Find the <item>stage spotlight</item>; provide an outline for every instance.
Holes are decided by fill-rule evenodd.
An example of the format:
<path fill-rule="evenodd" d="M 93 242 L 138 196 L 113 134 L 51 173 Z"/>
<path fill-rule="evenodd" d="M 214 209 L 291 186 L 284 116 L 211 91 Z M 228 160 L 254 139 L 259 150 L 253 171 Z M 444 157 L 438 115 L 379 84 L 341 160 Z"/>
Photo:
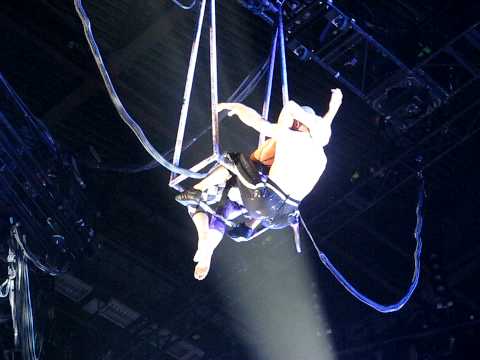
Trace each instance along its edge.
<path fill-rule="evenodd" d="M 321 291 L 315 284 L 315 270 L 304 255 L 298 255 L 292 243 L 292 235 L 290 229 L 269 232 L 256 239 L 255 244 L 251 243 L 234 244 L 229 246 L 241 247 L 231 251 L 249 251 L 249 247 L 257 247 L 254 251 L 258 259 L 250 258 L 249 271 L 241 274 L 230 273 L 234 280 L 219 285 L 233 317 L 243 324 L 244 330 L 238 328 L 237 335 L 250 349 L 253 358 L 260 360 L 314 359 L 335 360 L 330 339 L 331 329 L 322 304 Z M 220 263 L 218 271 L 228 272 L 229 263 L 228 259 L 217 259 Z M 236 299 L 233 305 L 231 299 Z"/>

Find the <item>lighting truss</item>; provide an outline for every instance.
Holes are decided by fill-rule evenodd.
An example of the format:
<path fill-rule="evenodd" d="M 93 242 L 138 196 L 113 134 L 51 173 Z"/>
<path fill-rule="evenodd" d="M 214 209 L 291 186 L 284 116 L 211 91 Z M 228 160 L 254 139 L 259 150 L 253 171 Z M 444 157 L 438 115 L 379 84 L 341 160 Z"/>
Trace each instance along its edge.
<path fill-rule="evenodd" d="M 472 26 L 414 68 L 410 68 L 397 57 L 357 24 L 356 20 L 345 13 L 336 6 L 333 1 L 292 1 L 285 1 L 284 9 L 286 16 L 287 46 L 301 61 L 312 61 L 320 65 L 324 70 L 352 92 L 362 99 L 374 110 L 389 121 L 401 131 L 405 131 L 416 122 L 432 113 L 479 76 L 479 68 L 473 59 L 478 58 L 480 46 L 479 24 Z M 256 7 L 251 4 L 248 8 L 268 22 L 273 23 L 269 14 L 272 7 L 266 6 L 264 1 L 252 1 L 247 3 L 261 3 Z M 452 70 L 462 73 L 454 83 L 450 77 Z M 319 36 L 312 41 L 312 31 Z M 261 14 L 251 9 L 264 9 Z"/>

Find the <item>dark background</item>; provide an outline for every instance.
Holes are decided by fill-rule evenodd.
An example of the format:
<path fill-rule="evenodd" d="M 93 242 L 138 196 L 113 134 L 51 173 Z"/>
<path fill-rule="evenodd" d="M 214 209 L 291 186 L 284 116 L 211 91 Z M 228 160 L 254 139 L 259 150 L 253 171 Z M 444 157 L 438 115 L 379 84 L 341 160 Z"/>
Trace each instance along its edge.
<path fill-rule="evenodd" d="M 478 98 L 478 78 L 421 121 L 421 127 L 392 135 L 385 130 L 384 119 L 363 100 L 350 92 L 313 61 L 302 61 L 290 51 L 287 56 L 291 98 L 313 107 L 320 113 L 326 112 L 331 88 L 342 87 L 345 102 L 334 122 L 332 139 L 326 150 L 329 164 L 324 175 L 301 209 L 321 247 L 356 286 L 382 303 L 392 303 L 402 296 L 412 278 L 417 184 L 412 167 L 419 152 L 425 157 L 427 196 L 425 211 L 423 265 L 420 285 L 410 302 L 398 313 L 380 315 L 348 295 L 319 262 L 305 235 L 302 254 L 297 256 L 288 230 L 269 233 L 248 244 L 236 244 L 226 239 L 216 251 L 210 275 L 203 283 L 193 280 L 193 258 L 196 234 L 184 209 L 172 200 L 176 193 L 168 187 L 168 172 L 162 168 L 131 174 L 104 169 L 141 166 L 152 161 L 114 111 L 87 46 L 72 1 L 36 0 L 3 0 L 0 11 L 0 70 L 35 114 L 43 119 L 59 143 L 79 158 L 88 187 L 88 195 L 97 214 L 96 228 L 100 246 L 94 257 L 75 264 L 70 274 L 92 287 L 87 296 L 76 302 L 60 293 L 58 282 L 38 274 L 35 287 L 43 359 L 323 359 L 328 357 L 310 350 L 312 342 L 332 347 L 323 349 L 338 359 L 473 359 L 480 318 L 478 282 L 479 224 L 478 106 L 465 114 L 461 112 Z M 197 11 L 184 11 L 165 0 L 85 0 L 86 9 L 92 20 L 95 34 L 122 100 L 160 152 L 168 152 L 174 144 L 195 20 Z M 411 69 L 421 62 L 425 47 L 434 52 L 480 20 L 478 3 L 466 1 L 362 0 L 336 3 Z M 268 56 L 272 27 L 233 0 L 222 0 L 218 2 L 219 98 L 225 100 L 248 73 Z M 185 139 L 190 139 L 209 124 L 209 100 L 208 43 L 204 32 Z M 221 124 L 222 149 L 247 151 L 256 145 L 256 134 L 231 118 Z M 112 298 L 136 312 L 135 318 L 122 328 L 101 314 Z M 182 165 L 189 166 L 210 155 L 211 145 L 208 133 L 182 155 Z M 0 346 L 7 350 L 11 345 L 11 322 L 3 321 Z M 300 35 L 313 45 L 319 35 L 314 22 Z M 443 63 L 450 85 L 459 80 L 461 70 Z M 272 107 L 273 119 L 280 109 L 280 89 L 276 78 Z M 263 90 L 262 84 L 246 103 L 260 109 Z M 480 52 L 470 54 L 469 60 L 480 73 Z M 420 143 L 430 133 L 437 134 L 431 142 Z M 8 304 L 4 302 L 1 310 L 8 315 Z M 454 127 L 447 122 L 459 115 Z M 245 316 L 246 307 L 254 316 Z"/>

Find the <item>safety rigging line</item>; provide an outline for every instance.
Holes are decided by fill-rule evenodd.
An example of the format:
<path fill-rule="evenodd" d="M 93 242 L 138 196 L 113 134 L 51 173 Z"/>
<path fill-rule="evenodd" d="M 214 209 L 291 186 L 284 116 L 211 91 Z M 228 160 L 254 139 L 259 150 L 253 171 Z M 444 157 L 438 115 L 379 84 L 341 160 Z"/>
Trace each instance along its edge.
<path fill-rule="evenodd" d="M 193 9 L 193 8 L 196 4 L 196 0 L 192 0 L 192 2 L 190 4 L 186 5 L 177 0 L 171 0 L 174 4 L 181 8 L 185 10 L 189 10 Z"/>
<path fill-rule="evenodd" d="M 81 0 L 74 0 L 74 5 L 82 23 L 85 36 L 90 48 L 107 90 L 114 106 L 121 118 L 132 131 L 142 144 L 145 150 L 157 161 L 171 172 L 180 174 L 197 179 L 206 177 L 209 173 L 199 173 L 178 167 L 166 160 L 155 148 L 150 142 L 139 125 L 130 115 L 127 111 L 119 98 L 114 86 L 107 71 L 98 46 L 93 35 L 90 20 L 84 8 Z"/>
<path fill-rule="evenodd" d="M 383 305 L 371 299 L 358 291 L 336 268 L 325 254 L 325 253 L 320 250 L 306 224 L 302 217 L 300 215 L 300 220 L 310 239 L 321 261 L 346 290 L 361 302 L 378 311 L 384 313 L 394 312 L 400 310 L 410 299 L 418 284 L 420 275 L 421 265 L 420 263 L 422 247 L 422 241 L 421 234 L 423 226 L 423 211 L 425 196 L 425 187 L 423 175 L 421 171 L 417 174 L 420 182 L 418 190 L 418 201 L 416 209 L 416 224 L 414 234 L 416 241 L 416 246 L 414 254 L 414 271 L 410 285 L 405 295 L 396 303 L 389 305 Z"/>
<path fill-rule="evenodd" d="M 270 105 L 272 87 L 273 79 L 275 64 L 275 59 L 277 50 L 278 34 L 278 26 L 275 31 L 275 34 L 273 38 L 269 60 L 269 69 L 264 101 L 262 112 L 262 118 L 268 122 Z M 260 133 L 259 138 L 259 146 L 265 141 L 265 135 Z"/>

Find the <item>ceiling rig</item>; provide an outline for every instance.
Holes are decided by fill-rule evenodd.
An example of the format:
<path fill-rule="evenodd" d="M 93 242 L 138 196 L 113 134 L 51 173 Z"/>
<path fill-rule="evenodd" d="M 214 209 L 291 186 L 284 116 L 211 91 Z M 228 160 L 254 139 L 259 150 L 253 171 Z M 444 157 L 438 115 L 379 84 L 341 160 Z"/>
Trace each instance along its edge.
<path fill-rule="evenodd" d="M 312 61 L 318 64 L 328 73 L 352 92 L 365 101 L 369 106 L 386 120 L 396 133 L 405 133 L 419 121 L 447 102 L 452 97 L 479 77 L 479 72 L 476 68 L 473 54 L 479 50 L 479 24 L 470 27 L 438 51 L 422 55 L 421 62 L 410 68 L 398 57 L 362 28 L 361 23 L 344 12 L 333 1 L 287 0 L 283 5 L 286 33 L 286 46 L 302 61 Z M 277 2 L 262 0 L 238 0 L 256 15 L 273 24 L 278 6 Z M 451 69 L 461 69 L 461 75 Z M 451 68 L 446 67 L 441 64 L 451 64 Z"/>

